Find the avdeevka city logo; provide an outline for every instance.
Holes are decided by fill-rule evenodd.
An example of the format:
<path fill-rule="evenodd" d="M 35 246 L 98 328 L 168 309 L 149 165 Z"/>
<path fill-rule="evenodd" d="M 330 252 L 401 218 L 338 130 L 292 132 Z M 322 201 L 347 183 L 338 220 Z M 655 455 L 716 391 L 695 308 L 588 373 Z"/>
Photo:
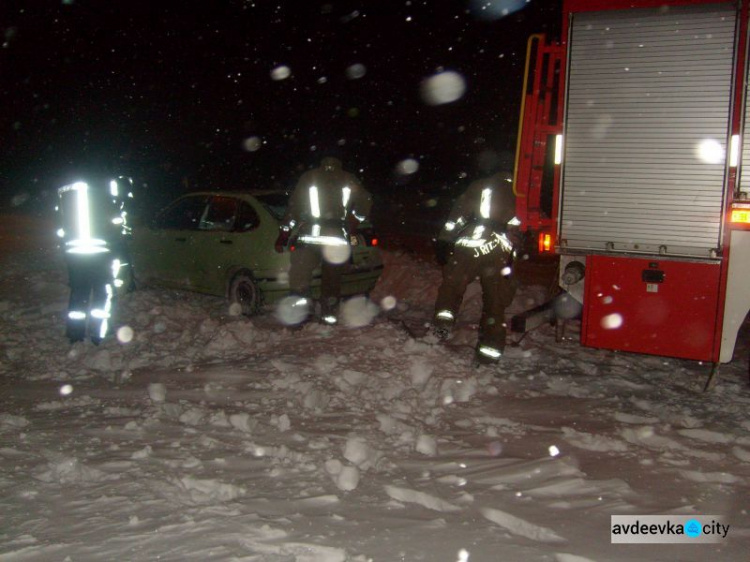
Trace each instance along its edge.
<path fill-rule="evenodd" d="M 730 525 L 723 522 L 722 516 L 714 515 L 615 515 L 611 516 L 611 543 L 690 543 L 694 544 L 713 543 L 725 541 L 730 530 Z"/>
<path fill-rule="evenodd" d="M 684 528 L 684 532 L 688 537 L 695 538 L 699 537 L 702 533 L 702 526 L 701 522 L 695 519 L 690 519 L 685 523 Z"/>

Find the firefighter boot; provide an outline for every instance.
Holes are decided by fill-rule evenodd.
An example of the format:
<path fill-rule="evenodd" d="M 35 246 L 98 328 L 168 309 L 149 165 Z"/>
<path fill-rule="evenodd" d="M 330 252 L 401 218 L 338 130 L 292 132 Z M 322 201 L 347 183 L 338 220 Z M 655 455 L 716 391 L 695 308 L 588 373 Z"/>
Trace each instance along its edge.
<path fill-rule="evenodd" d="M 322 324 L 331 326 L 338 324 L 338 317 L 339 299 L 334 297 L 326 297 L 321 299 L 320 305 L 321 307 L 321 311 L 320 320 Z"/>

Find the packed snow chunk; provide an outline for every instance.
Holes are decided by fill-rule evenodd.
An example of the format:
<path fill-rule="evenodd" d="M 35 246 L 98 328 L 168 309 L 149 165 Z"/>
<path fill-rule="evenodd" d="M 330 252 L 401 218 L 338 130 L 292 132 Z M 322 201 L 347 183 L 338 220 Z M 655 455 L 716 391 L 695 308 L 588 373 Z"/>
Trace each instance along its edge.
<path fill-rule="evenodd" d="M 379 430 L 387 435 L 391 435 L 397 433 L 402 433 L 411 428 L 403 422 L 387 414 L 377 414 L 376 417 L 380 426 Z"/>
<path fill-rule="evenodd" d="M 97 371 L 104 372 L 115 370 L 121 366 L 118 361 L 114 360 L 109 350 L 102 349 L 98 351 L 92 356 L 88 356 L 84 359 L 84 363 L 87 368 Z"/>
<path fill-rule="evenodd" d="M 303 396 L 303 406 L 306 410 L 310 410 L 318 412 L 324 411 L 330 401 L 330 395 L 319 389 L 313 388 Z"/>
<path fill-rule="evenodd" d="M 364 439 L 358 437 L 354 437 L 348 439 L 345 445 L 343 455 L 348 461 L 362 469 L 366 470 L 376 465 L 382 454 L 378 451 L 370 446 Z"/>
<path fill-rule="evenodd" d="M 462 510 L 461 508 L 442 499 L 419 491 L 385 484 L 384 488 L 389 497 L 400 502 L 413 503 L 420 505 L 428 509 L 441 512 L 453 512 Z"/>
<path fill-rule="evenodd" d="M 342 374 L 343 378 L 352 386 L 357 386 L 366 381 L 367 375 L 359 371 L 349 369 L 345 369 Z"/>
<path fill-rule="evenodd" d="M 254 552 L 262 553 L 261 557 L 251 556 L 248 560 L 291 562 L 371 562 L 359 557 L 350 558 L 344 549 L 320 545 L 312 543 L 296 543 L 281 541 L 282 537 L 269 536 L 263 540 L 280 542 L 284 544 L 270 544 L 256 540 L 250 540 L 242 539 L 241 542 Z"/>
<path fill-rule="evenodd" d="M 412 384 L 415 388 L 422 389 L 425 387 L 431 376 L 434 369 L 431 365 L 427 364 L 422 358 L 416 358 L 411 361 L 409 372 Z"/>
<path fill-rule="evenodd" d="M 551 543 L 554 542 L 563 542 L 566 540 L 557 534 L 552 530 L 548 528 L 536 525 L 505 512 L 492 508 L 482 508 L 480 511 L 485 518 L 505 529 L 511 533 L 520 536 L 539 542 Z"/>
<path fill-rule="evenodd" d="M 289 417 L 287 414 L 283 414 L 280 416 L 272 416 L 270 423 L 277 428 L 280 432 L 284 432 L 288 431 L 291 427 L 291 422 Z"/>
<path fill-rule="evenodd" d="M 355 466 L 343 466 L 340 472 L 336 475 L 336 479 L 335 481 L 338 488 L 343 491 L 351 491 L 357 488 L 360 478 L 360 470 Z"/>
<path fill-rule="evenodd" d="M 443 404 L 446 405 L 456 402 L 463 403 L 468 402 L 476 395 L 478 388 L 477 380 L 474 376 L 464 379 L 445 379 L 441 385 L 440 394 Z"/>
<path fill-rule="evenodd" d="M 750 463 L 750 451 L 737 446 L 732 448 L 732 452 L 734 456 L 743 462 Z"/>
<path fill-rule="evenodd" d="M 143 449 L 136 451 L 132 453 L 131 458 L 135 460 L 144 459 L 152 456 L 153 451 L 151 446 L 147 444 Z"/>
<path fill-rule="evenodd" d="M 110 478 L 107 474 L 94 468 L 88 467 L 81 463 L 77 458 L 71 457 L 60 457 L 49 461 L 47 468 L 35 471 L 34 476 L 37 479 L 47 483 L 72 484 L 82 483 L 87 484 L 98 482 Z"/>
<path fill-rule="evenodd" d="M 434 436 L 425 434 L 421 434 L 417 440 L 416 445 L 416 451 L 424 455 L 429 456 L 435 456 L 437 452 L 437 442 Z"/>
<path fill-rule="evenodd" d="M 229 415 L 229 422 L 231 426 L 238 430 L 246 433 L 250 433 L 254 430 L 258 423 L 256 419 L 250 417 L 249 413 L 237 413 Z"/>
<path fill-rule="evenodd" d="M 722 472 L 704 472 L 689 470 L 680 470 L 679 473 L 682 477 L 688 480 L 699 483 L 739 484 L 744 483 L 743 479 L 730 473 Z"/>
<path fill-rule="evenodd" d="M 592 451 L 628 451 L 628 445 L 623 441 L 599 435 L 576 431 L 575 429 L 563 426 L 562 430 L 564 438 L 572 445 L 579 448 Z"/>
<path fill-rule="evenodd" d="M 689 438 L 708 443 L 725 444 L 732 443 L 735 439 L 735 437 L 731 435 L 703 429 L 684 429 L 676 431 L 679 434 Z"/>
<path fill-rule="evenodd" d="M 584 557 L 576 555 L 565 553 L 555 553 L 555 562 L 595 562 L 594 560 Z"/>
<path fill-rule="evenodd" d="M 340 460 L 336 459 L 328 459 L 325 463 L 324 467 L 327 473 L 332 476 L 338 476 L 341 472 L 343 468 L 343 465 Z"/>
<path fill-rule="evenodd" d="M 166 397 L 166 386 L 161 383 L 150 383 L 147 388 L 149 397 L 152 402 L 157 403 L 161 403 L 165 401 Z"/>
<path fill-rule="evenodd" d="M 179 417 L 179 421 L 184 424 L 192 426 L 197 426 L 201 424 L 206 415 L 206 412 L 198 408 L 192 408 L 182 413 Z"/>
<path fill-rule="evenodd" d="M 189 501 L 196 504 L 207 504 L 231 501 L 244 495 L 247 491 L 242 487 L 230 484 L 226 484 L 213 479 L 199 479 L 191 477 L 184 477 L 176 481 L 176 483 L 186 495 Z"/>
<path fill-rule="evenodd" d="M 0 415 L 0 431 L 10 430 L 20 428 L 27 427 L 30 423 L 25 417 L 4 413 Z"/>

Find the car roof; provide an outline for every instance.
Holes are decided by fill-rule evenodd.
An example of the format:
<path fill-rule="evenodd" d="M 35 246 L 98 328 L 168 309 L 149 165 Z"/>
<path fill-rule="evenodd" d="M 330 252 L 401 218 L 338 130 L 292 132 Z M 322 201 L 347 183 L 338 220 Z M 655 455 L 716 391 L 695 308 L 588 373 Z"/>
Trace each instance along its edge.
<path fill-rule="evenodd" d="M 195 191 L 183 194 L 181 197 L 194 196 L 202 196 L 223 195 L 227 196 L 238 195 L 248 195 L 253 197 L 271 195 L 288 195 L 288 192 L 281 190 L 265 189 L 267 190 L 207 190 Z"/>

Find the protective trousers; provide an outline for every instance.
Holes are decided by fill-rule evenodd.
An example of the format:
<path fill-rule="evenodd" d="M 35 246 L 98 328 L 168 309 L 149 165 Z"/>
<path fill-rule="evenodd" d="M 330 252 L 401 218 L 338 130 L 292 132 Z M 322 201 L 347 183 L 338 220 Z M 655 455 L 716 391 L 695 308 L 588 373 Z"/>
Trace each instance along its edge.
<path fill-rule="evenodd" d="M 467 286 L 478 277 L 482 288 L 483 307 L 477 348 L 478 352 L 484 349 L 489 351 L 491 359 L 498 359 L 505 347 L 506 329 L 504 322 L 505 309 L 512 303 L 516 290 L 516 281 L 510 276 L 503 275 L 503 270 L 508 266 L 508 254 L 500 247 L 495 248 L 487 254 L 483 254 L 475 249 L 457 245 L 443 269 L 443 281 L 439 289 L 435 307 L 435 325 L 450 327 L 454 323 L 461 305 Z"/>
<path fill-rule="evenodd" d="M 66 335 L 73 342 L 83 340 L 87 334 L 97 343 L 106 336 L 111 312 L 113 293 L 112 281 L 113 275 L 111 265 L 112 259 L 109 253 L 101 254 L 66 254 L 66 260 L 69 274 L 70 294 L 66 327 Z"/>
<path fill-rule="evenodd" d="M 290 254 L 291 262 L 289 275 L 290 293 L 310 297 L 310 287 L 315 269 L 320 266 L 321 270 L 321 311 L 323 316 L 329 314 L 336 315 L 341 291 L 341 278 L 345 264 L 332 263 L 324 258 L 326 245 L 300 245 Z"/>

